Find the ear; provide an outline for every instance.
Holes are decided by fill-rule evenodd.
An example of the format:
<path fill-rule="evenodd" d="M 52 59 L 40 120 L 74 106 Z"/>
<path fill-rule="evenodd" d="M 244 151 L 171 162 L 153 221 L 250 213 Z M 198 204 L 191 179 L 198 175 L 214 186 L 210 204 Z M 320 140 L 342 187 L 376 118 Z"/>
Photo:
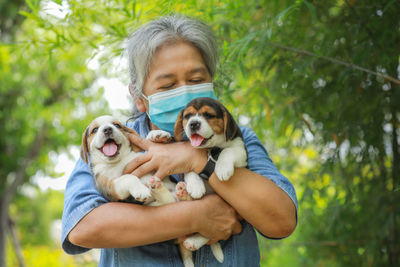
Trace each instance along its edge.
<path fill-rule="evenodd" d="M 82 136 L 82 144 L 80 152 L 80 155 L 83 161 L 87 164 L 88 162 L 88 148 L 87 139 L 88 135 L 89 127 L 87 127 Z"/>
<path fill-rule="evenodd" d="M 224 106 L 223 110 L 224 128 L 224 133 L 226 140 L 232 140 L 240 133 L 240 129 L 238 127 L 232 116 Z"/>
<path fill-rule="evenodd" d="M 182 123 L 183 121 L 183 114 L 185 109 L 182 109 L 180 113 L 179 114 L 174 127 L 174 139 L 177 141 L 181 141 L 182 139 L 183 131 L 184 131 Z"/>
<path fill-rule="evenodd" d="M 127 133 L 132 134 L 138 136 L 140 135 L 137 132 L 130 128 L 125 126 L 123 126 L 122 129 Z M 135 145 L 136 144 L 131 143 L 130 142 L 131 149 L 135 152 L 139 152 L 144 151 Z"/>

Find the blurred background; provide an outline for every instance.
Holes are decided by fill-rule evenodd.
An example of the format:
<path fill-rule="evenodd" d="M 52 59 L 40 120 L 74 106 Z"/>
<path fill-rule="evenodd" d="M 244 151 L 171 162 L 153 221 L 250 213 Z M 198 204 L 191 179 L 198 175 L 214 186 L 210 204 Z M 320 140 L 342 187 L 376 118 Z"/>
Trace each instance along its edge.
<path fill-rule="evenodd" d="M 267 148 L 272 159 L 295 186 L 299 202 L 299 220 L 296 232 L 284 240 L 259 239 L 263 266 L 400 266 L 400 0 L 349 0 L 315 1 L 248 0 L 220 1 L 216 0 L 180 1 L 65 0 L 61 1 L 17 0 L 0 0 L 0 159 L 0 266 L 97 266 L 98 250 L 74 257 L 66 254 L 60 249 L 61 219 L 65 184 L 79 154 L 82 133 L 92 118 L 102 114 L 113 114 L 125 122 L 129 117 L 132 104 L 128 95 L 129 76 L 124 50 L 126 39 L 136 27 L 158 16 L 176 12 L 199 18 L 211 25 L 219 40 L 220 66 L 216 80 L 218 96 L 241 124 L 252 128 Z"/>

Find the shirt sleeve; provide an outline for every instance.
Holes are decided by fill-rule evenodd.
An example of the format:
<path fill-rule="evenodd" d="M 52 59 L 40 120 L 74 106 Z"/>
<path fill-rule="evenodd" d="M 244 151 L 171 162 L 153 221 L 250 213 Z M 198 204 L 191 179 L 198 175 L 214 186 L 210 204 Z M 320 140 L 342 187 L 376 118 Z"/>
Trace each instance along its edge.
<path fill-rule="evenodd" d="M 68 239 L 68 234 L 83 217 L 95 208 L 107 202 L 107 200 L 96 190 L 93 177 L 90 170 L 89 166 L 80 159 L 79 159 L 67 183 L 64 198 L 64 206 L 62 218 L 62 247 L 64 251 L 70 254 L 79 254 L 87 251 L 90 249 L 77 246 L 71 243 Z"/>
<path fill-rule="evenodd" d="M 251 129 L 244 127 L 240 127 L 248 153 L 248 168 L 253 171 L 269 179 L 275 183 L 279 187 L 290 197 L 294 204 L 296 208 L 296 220 L 297 218 L 297 213 L 298 203 L 295 190 L 293 186 L 290 182 L 285 176 L 281 174 L 275 165 L 270 158 L 265 148 L 260 141 L 256 135 Z"/>

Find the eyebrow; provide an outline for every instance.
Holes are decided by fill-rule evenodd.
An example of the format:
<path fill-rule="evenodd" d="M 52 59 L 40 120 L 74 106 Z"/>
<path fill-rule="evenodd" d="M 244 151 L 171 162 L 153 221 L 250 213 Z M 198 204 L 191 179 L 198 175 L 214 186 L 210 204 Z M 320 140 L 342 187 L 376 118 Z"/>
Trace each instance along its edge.
<path fill-rule="evenodd" d="M 190 74 L 194 74 L 198 73 L 205 74 L 207 73 L 207 69 L 205 67 L 201 66 L 193 69 L 186 73 Z M 155 81 L 159 81 L 163 79 L 169 79 L 174 77 L 176 75 L 172 74 L 161 74 L 155 78 Z"/>

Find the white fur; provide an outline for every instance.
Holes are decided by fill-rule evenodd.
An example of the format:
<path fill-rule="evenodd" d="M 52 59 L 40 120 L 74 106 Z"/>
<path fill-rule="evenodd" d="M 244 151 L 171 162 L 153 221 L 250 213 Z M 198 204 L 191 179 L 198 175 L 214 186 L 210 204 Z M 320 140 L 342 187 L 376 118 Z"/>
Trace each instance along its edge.
<path fill-rule="evenodd" d="M 93 173 L 111 180 L 114 191 L 120 199 L 125 199 L 131 194 L 137 201 L 145 201 L 145 205 L 153 201 L 156 201 L 158 205 L 165 204 L 164 201 L 175 201 L 172 193 L 168 190 L 159 189 L 153 190 L 146 186 L 153 176 L 148 174 L 140 178 L 129 174 L 123 175 L 123 170 L 127 164 L 140 154 L 131 150 L 130 143 L 126 136 L 122 133 L 122 129 L 116 127 L 113 123 L 116 119 L 111 116 L 103 116 L 97 118 L 95 121 L 99 127 L 95 135 L 90 144 L 88 144 L 89 148 L 90 160 Z M 104 155 L 100 150 L 108 138 L 113 138 L 116 144 L 120 146 L 118 154 L 111 158 Z M 111 127 L 113 131 L 111 136 L 105 136 L 103 130 L 108 127 Z M 104 192 L 112 189 L 102 188 L 100 191 Z M 155 190 L 154 194 L 151 193 Z"/>
<path fill-rule="evenodd" d="M 184 179 L 186 183 L 187 191 L 192 198 L 197 199 L 201 198 L 204 194 L 205 194 L 206 190 L 203 179 L 197 174 L 194 172 L 188 172 L 190 173 L 185 173 L 184 178 Z"/>

